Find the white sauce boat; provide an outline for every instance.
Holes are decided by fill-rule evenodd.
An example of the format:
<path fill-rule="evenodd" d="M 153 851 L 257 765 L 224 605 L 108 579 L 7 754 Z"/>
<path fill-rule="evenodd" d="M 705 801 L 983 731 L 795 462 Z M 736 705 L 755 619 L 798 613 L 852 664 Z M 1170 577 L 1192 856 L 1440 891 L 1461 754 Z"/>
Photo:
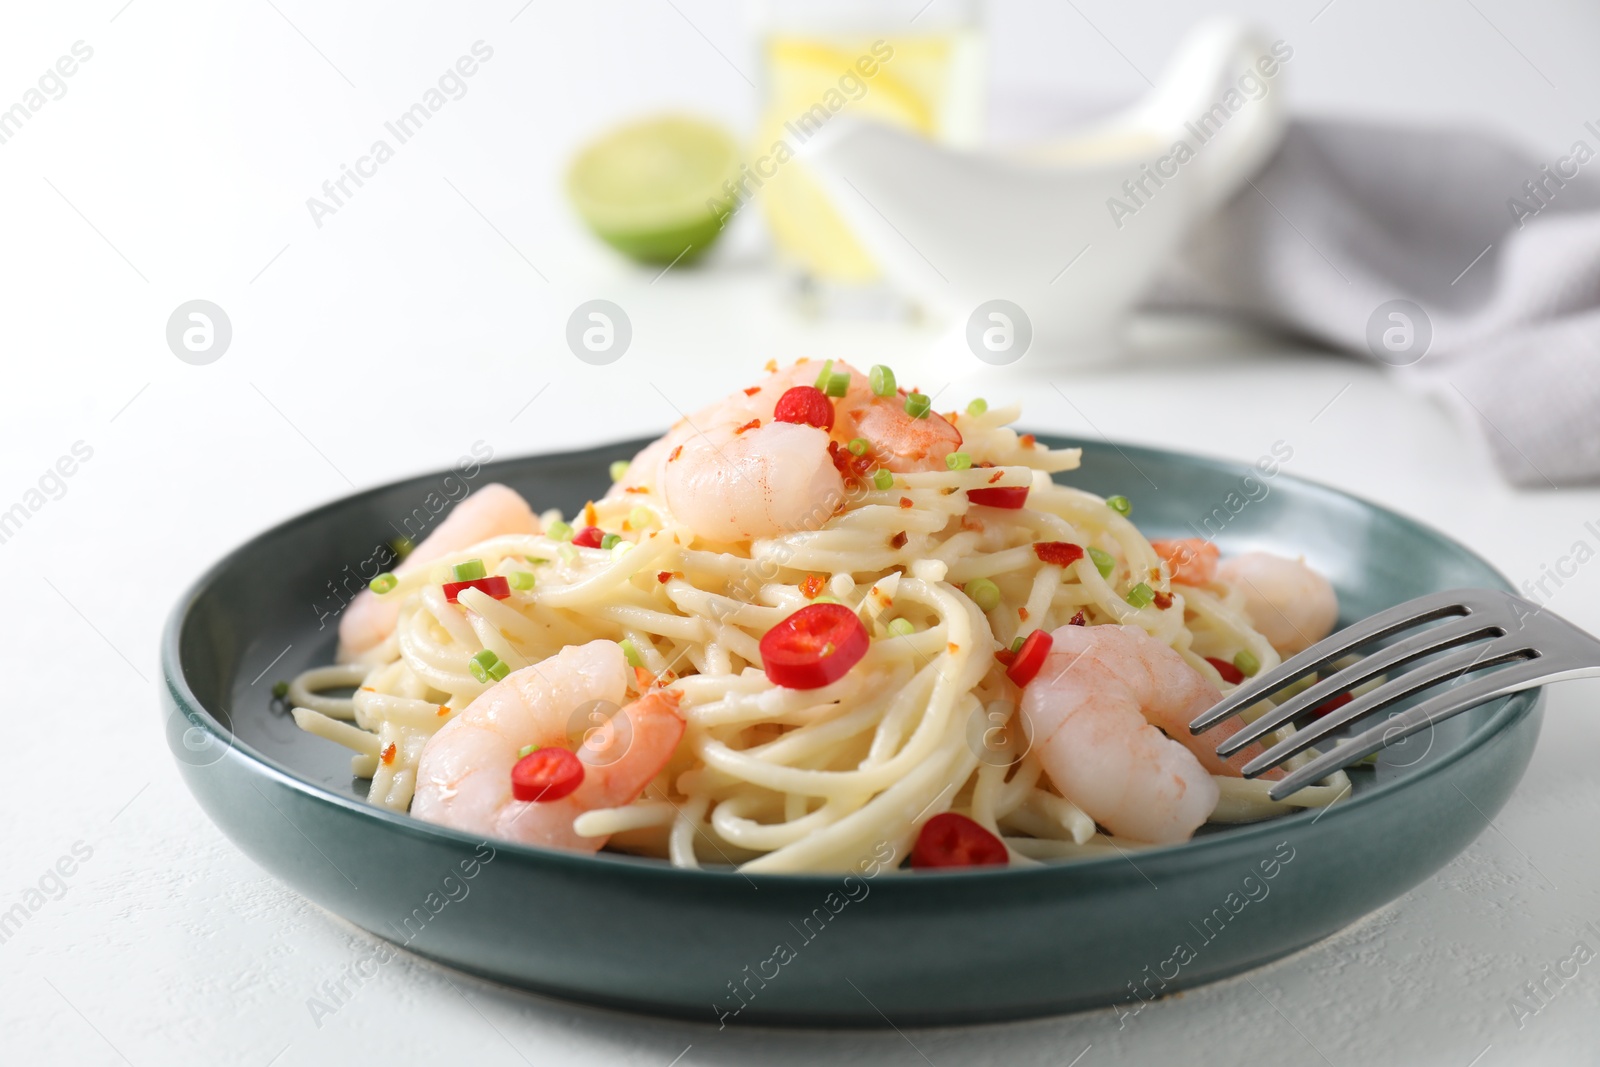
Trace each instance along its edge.
<path fill-rule="evenodd" d="M 981 351 L 977 339 L 994 324 L 1030 333 L 1032 351 L 1085 361 L 1112 355 L 1130 310 L 1162 264 L 1194 226 L 1245 184 L 1277 147 L 1284 127 L 1282 66 L 1293 50 L 1235 22 L 1211 22 L 1186 37 L 1158 85 L 1139 103 L 1067 139 L 1011 153 L 973 152 L 939 145 L 902 129 L 840 115 L 804 145 L 801 154 L 857 237 L 897 287 L 965 330 L 979 357 L 996 364 L 1013 362 L 1023 351 Z M 979 306 L 998 297 L 1022 308 L 1027 324 L 1003 323 Z"/>

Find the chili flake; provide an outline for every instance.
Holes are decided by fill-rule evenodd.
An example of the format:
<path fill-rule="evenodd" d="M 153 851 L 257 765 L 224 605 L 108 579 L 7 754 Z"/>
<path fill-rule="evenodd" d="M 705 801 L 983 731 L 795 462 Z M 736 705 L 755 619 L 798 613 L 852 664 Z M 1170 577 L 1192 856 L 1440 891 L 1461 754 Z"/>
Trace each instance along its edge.
<path fill-rule="evenodd" d="M 898 549 L 904 546 L 908 540 L 908 536 L 906 531 L 900 531 L 892 538 L 889 543 L 892 548 Z"/>
<path fill-rule="evenodd" d="M 1052 542 L 1037 542 L 1032 546 L 1036 557 L 1044 563 L 1067 566 L 1082 558 L 1085 553 L 1081 546 L 1068 542 L 1050 541 Z"/>
<path fill-rule="evenodd" d="M 396 744 L 391 742 L 382 752 L 382 761 L 384 765 L 392 765 L 397 751 Z"/>

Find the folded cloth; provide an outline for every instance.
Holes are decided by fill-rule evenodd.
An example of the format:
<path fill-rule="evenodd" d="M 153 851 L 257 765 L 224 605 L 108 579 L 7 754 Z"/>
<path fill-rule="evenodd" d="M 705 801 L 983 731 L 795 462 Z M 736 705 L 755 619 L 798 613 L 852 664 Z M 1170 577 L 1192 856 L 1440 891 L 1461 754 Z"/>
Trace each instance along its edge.
<path fill-rule="evenodd" d="M 1290 123 L 1280 150 L 1257 177 L 1196 232 L 1151 299 L 1155 307 L 1236 313 L 1399 367 L 1450 400 L 1481 427 L 1500 471 L 1515 484 L 1550 487 L 1600 481 L 1600 121 L 1586 123 L 1568 149 L 1545 161 L 1484 133 L 1307 120 Z"/>

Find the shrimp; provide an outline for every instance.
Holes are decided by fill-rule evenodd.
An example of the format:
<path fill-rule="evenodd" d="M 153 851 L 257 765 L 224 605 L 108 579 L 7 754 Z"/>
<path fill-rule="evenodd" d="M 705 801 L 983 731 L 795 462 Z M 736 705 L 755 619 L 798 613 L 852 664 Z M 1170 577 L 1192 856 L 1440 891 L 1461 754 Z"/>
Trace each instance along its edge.
<path fill-rule="evenodd" d="M 1246 613 L 1252 624 L 1282 656 L 1287 657 L 1302 651 L 1331 633 L 1338 616 L 1338 598 L 1327 579 L 1306 565 L 1303 559 L 1290 559 L 1264 552 L 1249 552 L 1225 561 L 1218 567 L 1218 577 L 1237 587 L 1244 596 Z"/>
<path fill-rule="evenodd" d="M 645 490 L 658 492 L 670 513 L 702 539 L 726 544 L 819 527 L 843 504 L 846 480 L 876 466 L 900 473 L 944 469 L 946 456 L 960 447 L 962 436 L 950 422 L 933 412 L 917 419 L 905 412 L 905 391 L 881 398 L 874 393 L 867 377 L 840 361 L 832 371 L 849 375 L 846 394 L 830 401 L 834 415 L 832 429 L 773 420 L 775 405 L 789 388 L 814 385 L 820 364 L 805 361 L 774 372 L 754 386 L 734 393 L 679 422 L 663 437 L 640 452 L 611 494 Z M 860 462 L 843 447 L 858 437 L 867 441 L 870 451 Z"/>
<path fill-rule="evenodd" d="M 1150 542 L 1152 550 L 1168 564 L 1171 580 L 1176 583 L 1194 586 L 1206 585 L 1215 580 L 1219 555 L 1218 547 L 1208 540 L 1197 538 L 1158 540 Z"/>
<path fill-rule="evenodd" d="M 1257 744 L 1224 761 L 1213 748 L 1242 725 L 1231 718 L 1198 738 L 1190 734 L 1188 722 L 1220 701 L 1220 692 L 1174 650 L 1139 627 L 1106 625 L 1086 627 L 1068 625 L 1054 631 L 1052 649 L 1039 675 L 1025 688 L 1020 710 L 1036 741 L 1045 772 L 1060 793 L 1116 836 L 1159 844 L 1185 842 L 1213 811 L 1221 793 L 1211 774 L 1239 776 L 1242 765 L 1260 752 Z"/>
<path fill-rule="evenodd" d="M 496 536 L 540 532 L 538 519 L 521 496 L 513 490 L 499 483 L 490 483 L 462 499 L 443 522 L 395 568 L 395 575 L 403 576 L 447 555 Z M 400 609 L 398 597 L 383 598 L 368 590 L 362 590 L 353 598 L 339 621 L 339 662 L 349 662 L 383 643 L 394 630 Z"/>
<path fill-rule="evenodd" d="M 535 665 L 516 670 L 483 692 L 428 741 L 420 757 L 411 814 L 426 821 L 524 844 L 595 853 L 608 838 L 579 836 L 573 829 L 574 818 L 587 811 L 632 803 L 668 763 L 685 729 L 675 690 L 653 689 L 627 705 L 582 741 L 577 753 L 586 766 L 583 782 L 574 792 L 556 801 L 522 802 L 512 796 L 511 771 L 525 745 L 571 747 L 570 728 L 594 717 L 575 713 L 592 702 L 620 703 L 626 696 L 626 660 L 617 642 L 597 640 L 569 647 Z"/>

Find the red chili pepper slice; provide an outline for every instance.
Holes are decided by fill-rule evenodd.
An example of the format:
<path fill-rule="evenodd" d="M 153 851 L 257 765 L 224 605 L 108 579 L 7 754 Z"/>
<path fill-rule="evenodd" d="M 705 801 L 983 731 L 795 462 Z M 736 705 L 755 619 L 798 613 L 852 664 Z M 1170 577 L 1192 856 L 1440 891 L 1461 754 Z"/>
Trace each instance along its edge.
<path fill-rule="evenodd" d="M 1033 546 L 1034 553 L 1038 559 L 1045 563 L 1066 566 L 1084 557 L 1085 550 L 1077 544 L 1066 542 L 1036 542 Z"/>
<path fill-rule="evenodd" d="M 1004 843 L 987 829 L 967 816 L 952 812 L 945 812 L 930 818 L 921 828 L 911 854 L 911 867 L 918 869 L 1008 864 L 1008 854 Z"/>
<path fill-rule="evenodd" d="M 600 548 L 604 537 L 604 531 L 595 526 L 585 526 L 572 537 L 572 544 L 579 547 Z"/>
<path fill-rule="evenodd" d="M 1212 657 L 1205 657 L 1206 661 L 1214 667 L 1225 682 L 1236 685 L 1242 682 L 1245 676 L 1241 671 L 1230 662 Z"/>
<path fill-rule="evenodd" d="M 773 683 L 786 688 L 813 689 L 827 685 L 846 674 L 867 652 L 871 639 L 856 613 L 842 604 L 822 603 L 803 607 L 771 628 L 760 640 L 760 652 L 765 672 Z"/>
<path fill-rule="evenodd" d="M 447 602 L 456 603 L 460 592 L 469 588 L 478 589 L 496 599 L 507 599 L 511 594 L 508 579 L 504 576 L 490 576 L 482 578 L 458 582 L 444 583 L 443 589 Z"/>
<path fill-rule="evenodd" d="M 1015 510 L 1025 506 L 1030 487 L 1026 486 L 1016 487 L 990 487 L 967 490 L 967 495 L 971 503 L 990 507 Z"/>
<path fill-rule="evenodd" d="M 539 749 L 520 759 L 513 767 L 511 773 L 513 796 L 519 800 L 529 802 L 548 802 L 560 799 L 572 793 L 582 784 L 586 772 L 583 764 L 571 750 L 559 747 L 547 747 Z"/>
<path fill-rule="evenodd" d="M 1042 630 L 1035 630 L 1027 636 L 1007 670 L 1007 675 L 1018 687 L 1024 687 L 1036 677 L 1042 668 L 1053 645 L 1053 638 Z"/>
<path fill-rule="evenodd" d="M 1224 659 L 1216 659 L 1207 655 L 1204 660 L 1215 667 L 1216 671 L 1222 676 L 1222 680 L 1231 685 L 1236 685 L 1245 679 L 1245 672 Z"/>
<path fill-rule="evenodd" d="M 1313 709 L 1311 713 L 1312 722 L 1334 711 L 1348 703 L 1353 699 L 1353 694 L 1346 692 L 1331 698 L 1327 701 Z"/>
<path fill-rule="evenodd" d="M 785 392 L 775 406 L 774 419 L 781 422 L 809 425 L 831 431 L 834 421 L 834 407 L 822 391 L 812 386 L 795 386 Z"/>

